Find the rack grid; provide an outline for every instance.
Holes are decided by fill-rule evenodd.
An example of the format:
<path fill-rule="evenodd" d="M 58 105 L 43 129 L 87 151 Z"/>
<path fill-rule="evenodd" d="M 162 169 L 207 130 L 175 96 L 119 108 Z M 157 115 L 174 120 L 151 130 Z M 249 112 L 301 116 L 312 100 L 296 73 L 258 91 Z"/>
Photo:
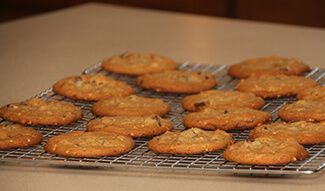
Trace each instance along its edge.
<path fill-rule="evenodd" d="M 70 102 L 82 109 L 84 116 L 81 120 L 64 126 L 39 126 L 29 127 L 37 130 L 43 134 L 43 142 L 39 145 L 22 148 L 0 150 L 0 161 L 30 161 L 40 163 L 71 165 L 106 167 L 135 167 L 155 169 L 196 170 L 217 172 L 220 173 L 245 174 L 283 175 L 290 174 L 313 174 L 322 170 L 325 165 L 325 143 L 305 146 L 306 149 L 309 153 L 309 157 L 303 160 L 293 162 L 283 165 L 266 166 L 254 165 L 245 165 L 227 161 L 222 156 L 223 149 L 203 154 L 185 155 L 161 154 L 150 151 L 147 146 L 148 141 L 153 137 L 135 138 L 135 147 L 127 153 L 119 155 L 111 156 L 84 158 L 65 157 L 45 152 L 43 148 L 48 139 L 54 136 L 78 130 L 85 131 L 88 123 L 92 120 L 99 117 L 91 113 L 93 102 L 74 100 L 55 94 L 51 88 L 35 96 L 45 100 Z M 185 129 L 182 122 L 183 117 L 190 112 L 184 110 L 181 105 L 181 100 L 188 95 L 183 94 L 161 93 L 144 89 L 136 85 L 136 77 L 111 73 L 101 69 L 101 62 L 84 71 L 83 74 L 87 74 L 94 75 L 98 73 L 102 73 L 115 79 L 126 82 L 135 89 L 136 95 L 146 97 L 153 97 L 160 98 L 169 104 L 172 108 L 170 113 L 163 117 L 169 119 L 174 125 L 174 131 L 181 131 Z M 214 89 L 221 90 L 233 91 L 238 81 L 227 74 L 228 65 L 221 65 L 194 63 L 185 62 L 179 65 L 179 70 L 190 71 L 204 71 L 213 74 L 219 83 Z M 262 110 L 271 113 L 273 118 L 273 122 L 280 121 L 277 115 L 277 110 L 283 106 L 283 105 L 297 101 L 295 97 L 283 97 L 285 98 L 265 99 L 266 103 Z M 325 84 L 325 70 L 316 68 L 305 74 L 304 76 L 315 79 L 319 85 Z M 233 135 L 236 142 L 246 140 L 249 134 L 249 130 L 237 130 L 227 131 Z M 0 123 L 8 123 L 8 122 L 0 118 Z"/>

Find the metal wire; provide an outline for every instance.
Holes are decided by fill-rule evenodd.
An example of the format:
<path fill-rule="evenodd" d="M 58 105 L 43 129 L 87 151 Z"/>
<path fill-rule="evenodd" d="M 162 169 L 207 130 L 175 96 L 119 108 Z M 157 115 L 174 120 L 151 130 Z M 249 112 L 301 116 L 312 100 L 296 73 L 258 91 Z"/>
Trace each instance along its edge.
<path fill-rule="evenodd" d="M 65 157 L 48 153 L 43 150 L 44 145 L 48 139 L 54 136 L 78 130 L 85 131 L 88 122 L 98 117 L 91 113 L 92 102 L 73 100 L 53 93 L 51 88 L 35 96 L 50 101 L 63 101 L 72 103 L 83 110 L 84 116 L 81 120 L 71 124 L 63 126 L 41 126 L 31 127 L 43 134 L 44 141 L 39 145 L 23 148 L 0 150 L 0 161 L 25 161 L 56 163 L 67 165 L 78 164 L 82 166 L 86 166 L 90 165 L 106 167 L 138 167 L 158 169 L 170 169 L 212 171 L 225 173 L 246 174 L 246 173 L 253 174 L 277 175 L 292 174 L 312 174 L 318 172 L 324 168 L 325 164 L 325 144 L 321 144 L 305 146 L 309 153 L 309 157 L 301 161 L 297 161 L 283 165 L 272 166 L 244 165 L 224 160 L 222 156 L 222 150 L 202 154 L 188 155 L 183 155 L 161 154 L 150 151 L 147 146 L 148 141 L 153 137 L 139 138 L 135 138 L 135 147 L 129 152 L 121 155 L 87 158 L 81 158 Z M 136 85 L 136 77 L 129 76 L 110 73 L 101 69 L 101 62 L 82 72 L 86 74 L 94 75 L 98 73 L 102 73 L 118 80 L 124 81 L 133 87 L 138 96 L 151 97 L 155 97 L 160 98 L 171 105 L 172 111 L 163 118 L 169 119 L 174 125 L 174 131 L 181 131 L 185 129 L 182 122 L 183 116 L 189 113 L 182 108 L 181 101 L 186 95 L 182 94 L 158 93 L 150 90 L 146 90 Z M 214 89 L 223 90 L 234 90 L 239 79 L 234 79 L 227 75 L 228 65 L 219 66 L 215 65 L 194 64 L 186 62 L 179 66 L 179 70 L 190 71 L 204 71 L 213 74 L 218 81 L 218 86 Z M 284 97 L 286 98 L 265 99 L 266 104 L 261 110 L 271 113 L 273 117 L 273 122 L 280 121 L 277 115 L 277 110 L 284 105 L 296 101 L 295 97 Z M 317 68 L 304 75 L 307 77 L 315 79 L 322 86 L 325 82 L 325 71 L 321 69 Z M 249 130 L 227 131 L 232 134 L 236 142 L 248 139 Z M 0 123 L 7 123 L 4 119 Z"/>

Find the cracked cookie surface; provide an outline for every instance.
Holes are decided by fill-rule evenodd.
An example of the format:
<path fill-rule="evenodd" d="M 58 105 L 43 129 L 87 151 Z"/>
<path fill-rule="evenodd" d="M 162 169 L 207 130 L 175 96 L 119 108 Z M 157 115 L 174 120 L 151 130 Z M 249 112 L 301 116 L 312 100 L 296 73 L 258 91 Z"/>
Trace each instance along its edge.
<path fill-rule="evenodd" d="M 70 157 L 94 157 L 115 155 L 122 154 L 127 152 L 131 150 L 134 146 L 134 141 L 131 137 L 122 135 L 112 134 L 101 132 L 91 132 L 76 131 L 65 134 L 58 135 L 50 138 L 44 146 L 44 150 L 50 153 Z"/>
<path fill-rule="evenodd" d="M 70 103 L 54 101 L 46 101 L 42 99 L 38 98 L 34 98 L 26 101 L 8 104 L 0 108 L 0 117 L 9 121 L 16 122 L 21 124 L 25 124 L 34 126 L 39 125 L 65 125 L 76 121 L 82 118 L 83 114 L 81 109 L 74 105 Z"/>
<path fill-rule="evenodd" d="M 233 77 L 238 78 L 247 78 L 251 76 L 252 75 L 269 74 L 273 75 L 277 74 L 294 75 L 301 75 L 301 74 L 310 70 L 310 67 L 306 64 L 296 58 L 286 59 L 288 58 L 283 58 L 275 56 L 267 56 L 269 57 L 264 57 L 258 58 L 248 59 L 236 64 L 231 65 L 228 70 L 228 74 Z"/>
<path fill-rule="evenodd" d="M 325 86 L 315 86 L 317 87 L 308 88 L 301 91 L 297 94 L 296 98 L 299 100 L 317 101 L 325 101 Z"/>
<path fill-rule="evenodd" d="M 101 66 L 103 69 L 114 73 L 130 75 L 141 75 L 149 73 L 154 73 L 161 72 L 169 70 L 177 70 L 178 68 L 178 64 L 174 61 L 171 59 L 157 55 L 158 54 L 150 53 L 141 54 L 135 53 L 131 53 L 127 52 L 118 56 L 114 56 L 111 58 L 103 62 Z"/>
<path fill-rule="evenodd" d="M 115 80 L 111 78 L 100 73 L 93 76 L 86 74 L 68 77 L 60 80 L 53 85 L 53 91 L 58 94 L 69 98 L 77 100 L 94 101 L 99 101 L 97 100 L 118 96 L 127 96 L 135 93 L 133 88 L 129 85 L 124 82 Z"/>
<path fill-rule="evenodd" d="M 144 137 L 158 135 L 163 133 L 167 131 L 171 131 L 173 128 L 173 124 L 169 120 L 161 118 L 157 115 L 150 115 L 148 116 L 121 116 L 107 117 L 103 117 L 99 119 L 94 119 L 88 124 L 87 129 L 90 132 L 107 132 L 114 133 L 131 136 L 132 137 Z"/>
<path fill-rule="evenodd" d="M 136 81 L 137 85 L 144 88 L 153 90 L 157 92 L 176 93 L 182 93 L 186 94 L 193 93 L 197 93 L 201 91 L 212 89 L 213 87 L 217 85 L 217 81 L 212 74 L 204 72 L 192 72 L 180 71 L 176 71 L 167 71 L 159 73 L 147 74 L 139 76 Z"/>
<path fill-rule="evenodd" d="M 273 138 L 284 139 L 292 137 L 293 138 L 299 143 L 303 145 L 317 144 L 320 143 L 325 142 L 325 122 L 315 123 L 304 121 L 298 121 L 300 122 L 285 123 L 275 122 L 277 123 L 267 124 L 261 125 L 256 127 L 250 131 L 249 136 L 250 139 L 254 139 L 258 137 L 269 137 Z"/>
<path fill-rule="evenodd" d="M 286 139 L 277 139 L 265 137 L 261 137 L 251 140 L 247 140 L 238 142 L 230 146 L 223 152 L 223 156 L 225 160 L 239 163 L 243 164 L 258 165 L 277 165 L 286 164 L 297 160 L 301 160 L 305 158 L 309 155 L 305 148 L 292 138 Z"/>
<path fill-rule="evenodd" d="M 41 133 L 31 128 L 27 127 L 17 124 L 0 124 L 0 149 L 18 148 L 36 145 L 41 143 L 43 139 L 43 137 Z"/>
<path fill-rule="evenodd" d="M 199 111 L 206 108 L 235 107 L 242 107 L 254 109 L 261 109 L 265 105 L 265 101 L 261 97 L 257 97 L 255 94 L 248 92 L 233 91 L 211 90 L 203 91 L 198 94 L 186 96 L 181 103 L 183 108 L 189 111 Z"/>
<path fill-rule="evenodd" d="M 299 101 L 289 104 L 287 104 L 280 108 L 278 112 L 278 116 L 284 121 L 288 122 L 297 121 L 307 121 L 314 122 L 325 121 L 325 114 L 324 116 L 325 110 L 325 101 L 317 101 L 297 100 Z"/>
<path fill-rule="evenodd" d="M 114 97 L 106 99 L 103 99 L 93 104 L 92 111 L 95 115 L 104 116 L 125 116 L 127 115 L 132 116 L 153 115 L 157 115 L 162 116 L 166 114 L 172 110 L 169 104 L 158 98 L 151 98 L 141 97 L 134 95 L 123 97 Z"/>
<path fill-rule="evenodd" d="M 219 129 L 228 131 L 229 130 L 238 130 L 252 128 L 258 125 L 266 123 L 270 123 L 272 120 L 272 115 L 266 112 L 248 108 L 232 108 L 226 107 L 228 108 L 221 108 L 215 109 L 207 108 L 198 112 L 191 113 L 184 116 L 183 121 L 184 126 L 189 127 L 194 127 L 202 129 L 211 130 Z"/>
<path fill-rule="evenodd" d="M 236 91 L 251 92 L 255 94 L 264 98 L 272 98 L 289 96 L 293 96 L 297 94 L 301 91 L 307 88 L 314 87 L 318 86 L 317 82 L 313 79 L 300 76 L 275 75 L 274 75 L 256 75 L 245 79 L 241 79 L 236 86 Z"/>
<path fill-rule="evenodd" d="M 209 131 L 205 131 L 201 129 L 196 128 L 192 128 L 179 132 L 172 132 L 168 131 L 161 135 L 155 137 L 148 142 L 149 149 L 155 152 L 159 153 L 182 154 L 195 154 L 208 152 L 217 150 L 222 149 L 234 143 L 234 138 L 233 140 L 232 135 L 222 130 Z"/>

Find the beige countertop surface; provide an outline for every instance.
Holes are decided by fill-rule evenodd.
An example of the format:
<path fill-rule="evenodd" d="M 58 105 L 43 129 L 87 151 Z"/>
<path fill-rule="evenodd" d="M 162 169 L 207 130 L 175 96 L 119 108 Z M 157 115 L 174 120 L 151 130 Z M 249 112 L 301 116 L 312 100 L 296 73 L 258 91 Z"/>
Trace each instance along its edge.
<path fill-rule="evenodd" d="M 25 100 L 49 88 L 61 78 L 80 73 L 91 66 L 113 55 L 120 54 L 127 51 L 143 53 L 152 52 L 169 57 L 179 62 L 189 61 L 196 63 L 204 63 L 220 65 L 225 64 L 229 65 L 250 58 L 273 55 L 290 58 L 296 57 L 313 67 L 325 68 L 325 29 L 236 20 L 167 12 L 112 6 L 104 4 L 91 3 L 79 6 L 0 24 L 0 105 Z M 0 180 L 1 190 L 199 190 L 314 190 L 323 190 L 325 186 L 325 177 L 323 172 L 311 175 L 275 177 L 256 176 L 240 176 L 220 174 L 181 172 L 127 168 L 104 168 L 62 167 L 30 163 L 0 162 Z"/>

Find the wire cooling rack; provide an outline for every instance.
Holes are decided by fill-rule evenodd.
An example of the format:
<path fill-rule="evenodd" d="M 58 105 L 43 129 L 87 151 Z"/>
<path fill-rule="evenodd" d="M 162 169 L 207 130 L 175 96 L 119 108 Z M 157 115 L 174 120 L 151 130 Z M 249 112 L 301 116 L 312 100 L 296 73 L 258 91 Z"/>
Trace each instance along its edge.
<path fill-rule="evenodd" d="M 32 128 L 42 133 L 44 138 L 43 142 L 39 145 L 23 148 L 0 150 L 0 161 L 16 161 L 20 162 L 30 161 L 38 163 L 42 163 L 69 165 L 108 167 L 133 167 L 157 169 L 187 170 L 209 172 L 241 174 L 256 174 L 275 175 L 298 174 L 313 174 L 323 169 L 325 165 L 325 144 L 310 145 L 305 147 L 309 153 L 309 157 L 303 160 L 283 165 L 270 166 L 250 165 L 244 165 L 224 160 L 222 156 L 222 150 L 202 154 L 188 155 L 183 155 L 161 154 L 150 151 L 147 146 L 148 141 L 153 137 L 139 138 L 135 138 L 135 146 L 130 152 L 120 155 L 89 158 L 81 158 L 65 157 L 45 152 L 42 148 L 48 139 L 54 136 L 78 130 L 85 131 L 88 123 L 92 120 L 99 117 L 92 114 L 91 110 L 93 102 L 73 100 L 53 93 L 52 88 L 35 96 L 50 101 L 60 101 L 69 102 L 79 107 L 83 110 L 84 117 L 80 120 L 74 123 L 63 126 L 37 126 Z M 181 101 L 186 95 L 182 94 L 158 93 L 150 90 L 146 90 L 136 85 L 136 77 L 129 76 L 110 73 L 101 69 L 101 63 L 100 62 L 82 73 L 93 75 L 100 73 L 114 78 L 114 79 L 126 82 L 134 88 L 138 96 L 160 98 L 171 105 L 171 112 L 163 117 L 169 119 L 174 125 L 174 131 L 181 131 L 185 129 L 182 122 L 183 116 L 189 113 L 181 107 Z M 234 90 L 238 80 L 227 75 L 228 65 L 219 66 L 185 62 L 179 66 L 179 70 L 190 71 L 204 71 L 213 74 L 219 83 L 214 89 L 223 90 Z M 266 104 L 261 110 L 268 112 L 273 115 L 273 122 L 280 121 L 277 115 L 277 110 L 287 103 L 291 103 L 297 100 L 293 97 L 284 97 L 286 98 L 265 99 Z M 322 86 L 325 82 L 325 70 L 316 68 L 303 76 L 315 79 Z M 249 130 L 227 131 L 232 134 L 236 142 L 248 139 Z M 7 123 L 7 121 L 1 119 L 0 123 Z"/>

